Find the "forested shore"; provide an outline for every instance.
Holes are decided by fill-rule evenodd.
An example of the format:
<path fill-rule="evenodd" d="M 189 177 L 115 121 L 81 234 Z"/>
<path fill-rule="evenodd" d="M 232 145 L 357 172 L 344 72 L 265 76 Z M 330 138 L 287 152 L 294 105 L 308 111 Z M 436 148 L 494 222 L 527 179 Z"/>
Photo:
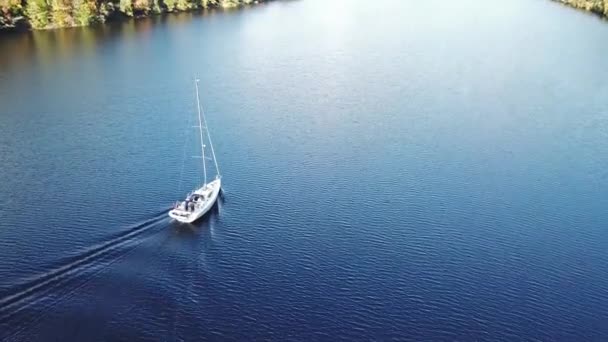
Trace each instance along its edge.
<path fill-rule="evenodd" d="M 554 0 L 573 7 L 595 13 L 599 15 L 604 17 L 608 17 L 608 0 Z"/>
<path fill-rule="evenodd" d="M 213 8 L 229 8 L 262 2 L 267 0 L 0 0 L 0 29 L 48 29 L 64 27 L 84 26 L 122 18 L 139 17 L 171 12 L 179 12 Z M 591 12 L 608 18 L 608 0 L 552 0 L 569 6 Z"/>
<path fill-rule="evenodd" d="M 146 16 L 168 12 L 177 12 L 211 8 L 228 8 L 257 3 L 265 0 L 0 0 L 0 29 L 49 29 L 63 27 L 83 26 L 122 18 Z"/>

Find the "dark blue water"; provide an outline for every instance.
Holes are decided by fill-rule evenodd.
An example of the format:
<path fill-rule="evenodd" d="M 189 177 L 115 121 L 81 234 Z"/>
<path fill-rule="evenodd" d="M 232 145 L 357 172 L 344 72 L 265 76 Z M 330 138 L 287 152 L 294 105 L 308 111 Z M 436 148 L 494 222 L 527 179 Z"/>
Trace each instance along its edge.
<path fill-rule="evenodd" d="M 0 341 L 174 341 L 227 340 L 328 341 L 344 340 L 481 341 L 485 340 L 608 341 L 608 66 L 608 23 L 549 1 L 336 1 L 304 0 L 271 3 L 235 12 L 173 15 L 97 27 L 1 36 L 0 45 Z M 192 77 L 201 77 L 202 96 L 223 175 L 224 195 L 211 213 L 196 225 L 178 225 L 167 218 L 168 207 L 196 185 L 199 178 L 191 122 L 196 112 Z"/>

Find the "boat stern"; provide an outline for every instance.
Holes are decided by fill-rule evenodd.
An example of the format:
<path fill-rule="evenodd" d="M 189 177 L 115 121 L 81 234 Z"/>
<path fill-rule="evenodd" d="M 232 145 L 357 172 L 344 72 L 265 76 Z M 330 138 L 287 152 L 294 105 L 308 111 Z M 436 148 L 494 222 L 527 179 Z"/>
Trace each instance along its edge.
<path fill-rule="evenodd" d="M 190 223 L 193 222 L 191 213 L 178 209 L 173 209 L 169 211 L 169 216 L 174 219 L 180 222 L 186 223 Z"/>

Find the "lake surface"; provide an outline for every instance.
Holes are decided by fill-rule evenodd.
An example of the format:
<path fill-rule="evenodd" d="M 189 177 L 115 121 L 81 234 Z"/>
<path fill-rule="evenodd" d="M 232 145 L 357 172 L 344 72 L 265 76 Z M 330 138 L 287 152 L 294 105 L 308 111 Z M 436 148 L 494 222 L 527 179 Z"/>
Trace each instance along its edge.
<path fill-rule="evenodd" d="M 0 36 L 0 341 L 175 341 L 226 340 L 331 341 L 344 340 L 481 341 L 486 340 L 607 341 L 608 331 L 608 22 L 549 1 L 338 1 L 306 0 L 276 2 L 239 11 L 172 15 L 93 27 Z M 180 225 L 167 219 L 168 208 L 196 185 L 200 177 L 193 128 L 195 101 L 192 78 L 200 76 L 201 92 L 223 177 L 224 193 L 214 210 L 196 225 Z"/>

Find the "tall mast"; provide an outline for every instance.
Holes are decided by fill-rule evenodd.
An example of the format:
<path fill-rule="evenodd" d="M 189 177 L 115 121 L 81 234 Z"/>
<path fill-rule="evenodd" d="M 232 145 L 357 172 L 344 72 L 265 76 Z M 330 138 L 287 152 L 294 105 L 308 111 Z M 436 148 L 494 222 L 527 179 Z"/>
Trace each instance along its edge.
<path fill-rule="evenodd" d="M 204 178 L 204 183 L 202 184 L 207 184 L 206 177 L 207 177 L 206 172 L 205 154 L 202 128 L 201 109 L 199 97 L 199 93 L 198 86 L 199 79 L 196 79 L 195 82 L 196 93 L 197 105 L 198 114 L 200 139 L 202 155 L 202 159 Z"/>
<path fill-rule="evenodd" d="M 209 142 L 212 155 L 215 166 L 217 177 L 221 177 L 219 168 L 216 157 L 215 155 L 213 146 L 206 120 L 204 113 L 204 111 L 201 106 L 202 116 L 202 121 L 204 125 L 205 129 L 207 133 L 207 138 Z M 197 91 L 197 96 L 198 94 L 198 89 Z"/>

